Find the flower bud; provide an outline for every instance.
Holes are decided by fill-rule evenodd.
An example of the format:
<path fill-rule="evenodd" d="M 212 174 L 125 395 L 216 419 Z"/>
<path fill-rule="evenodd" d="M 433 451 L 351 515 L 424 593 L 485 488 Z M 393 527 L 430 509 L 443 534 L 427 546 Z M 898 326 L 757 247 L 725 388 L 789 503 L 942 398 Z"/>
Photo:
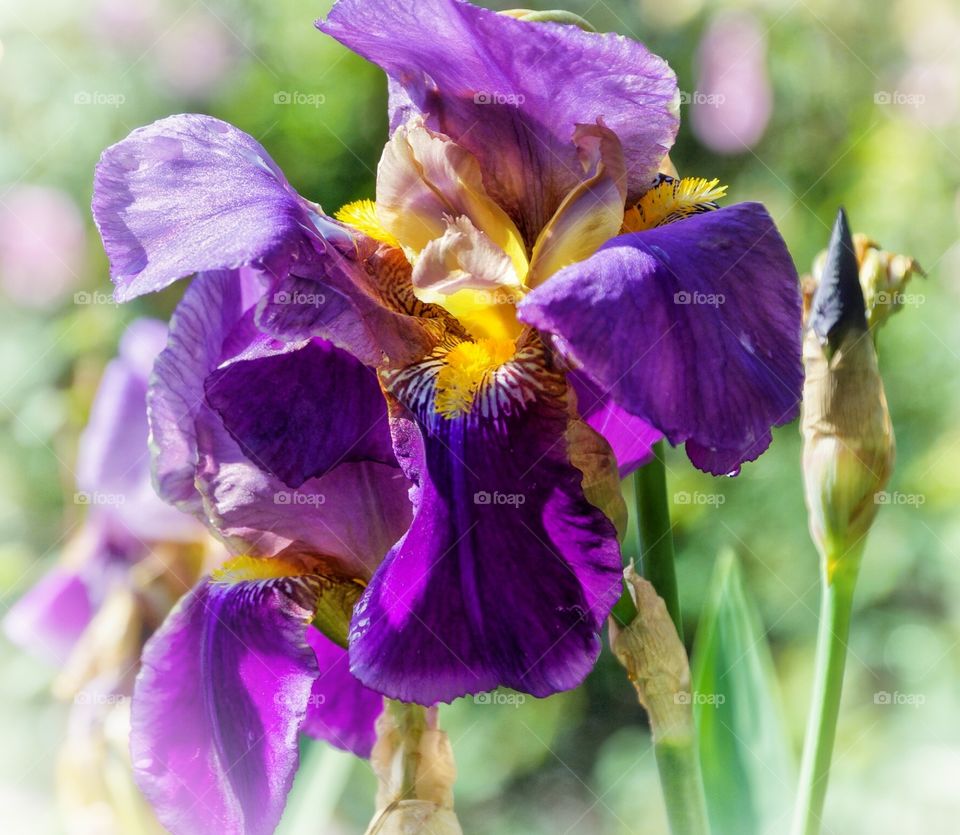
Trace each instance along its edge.
<path fill-rule="evenodd" d="M 452 749 L 447 735 L 436 726 L 436 709 L 389 701 L 377 722 L 377 740 L 371 756 L 371 765 L 378 779 L 377 811 L 367 830 L 367 835 L 463 835 L 453 807 L 453 788 L 456 772 Z"/>
<path fill-rule="evenodd" d="M 852 236 L 852 244 L 858 267 L 858 277 L 864 299 L 866 320 L 871 332 L 875 332 L 892 315 L 903 307 L 909 297 L 903 292 L 914 275 L 926 276 L 916 260 L 911 257 L 882 250 L 878 244 L 867 236 L 857 233 Z M 828 255 L 826 250 L 818 255 L 813 264 L 811 289 L 821 284 Z"/>
<path fill-rule="evenodd" d="M 611 617 L 609 624 L 611 646 L 617 658 L 624 667 L 638 694 L 639 700 L 648 713 L 655 742 L 693 735 L 693 722 L 690 695 L 690 672 L 687 654 L 664 602 L 650 583 L 638 574 L 631 565 L 624 570 L 624 580 L 638 612 L 628 626 L 621 626 Z"/>
<path fill-rule="evenodd" d="M 804 346 L 805 379 L 801 422 L 805 492 L 811 535 L 824 558 L 828 580 L 832 581 L 838 569 L 850 569 L 855 576 L 864 539 L 877 511 L 876 495 L 885 487 L 893 468 L 894 438 L 873 341 L 870 337 L 855 250 L 843 210 L 837 216 L 828 251 L 820 266 L 820 280 L 811 300 Z"/>

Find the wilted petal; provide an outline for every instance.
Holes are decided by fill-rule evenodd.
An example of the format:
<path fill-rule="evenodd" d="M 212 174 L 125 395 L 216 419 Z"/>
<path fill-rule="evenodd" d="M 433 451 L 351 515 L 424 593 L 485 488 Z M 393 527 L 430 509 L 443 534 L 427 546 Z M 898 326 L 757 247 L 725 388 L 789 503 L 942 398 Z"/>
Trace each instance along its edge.
<path fill-rule="evenodd" d="M 525 22 L 458 0 L 394 0 L 373 4 L 360 0 L 340 0 L 319 28 L 383 68 L 390 78 L 394 128 L 415 113 L 423 114 L 430 128 L 444 133 L 479 159 L 488 193 L 512 216 L 530 244 L 565 197 L 583 178 L 572 137 L 577 123 L 594 123 L 600 116 L 622 142 L 629 176 L 628 192 L 635 198 L 649 183 L 676 134 L 676 79 L 666 63 L 635 41 L 613 34 L 588 33 L 572 26 Z"/>
<path fill-rule="evenodd" d="M 324 740 L 337 747 L 363 757 L 369 757 L 376 738 L 375 723 L 383 708 L 383 696 L 365 687 L 350 673 L 348 651 L 334 643 L 316 629 L 307 629 L 307 639 L 316 656 L 319 674 L 313 685 L 307 715 L 301 731 L 313 737 Z"/>
<path fill-rule="evenodd" d="M 620 589 L 620 555 L 613 523 L 584 497 L 581 472 L 567 459 L 567 397 L 561 377 L 545 368 L 541 349 L 531 347 L 495 371 L 495 379 L 477 398 L 470 413 L 448 419 L 434 410 L 437 362 L 431 361 L 395 377 L 389 391 L 410 410 L 394 420 L 394 437 L 399 459 L 414 487 L 415 518 L 407 535 L 388 555 L 355 609 L 350 642 L 351 669 L 362 682 L 394 698 L 428 704 L 504 685 L 540 696 L 576 686 L 591 668 L 600 649 L 598 632 Z"/>
<path fill-rule="evenodd" d="M 272 274 L 285 274 L 292 263 L 323 248 L 308 204 L 294 192 L 265 150 L 250 136 L 220 120 L 201 115 L 187 114 L 165 118 L 135 131 L 103 153 L 95 174 L 93 210 L 110 262 L 118 300 L 124 301 L 160 289 L 181 278 L 197 272 L 251 266 Z"/>
<path fill-rule="evenodd" d="M 237 835 L 274 832 L 298 764 L 297 736 L 306 715 L 311 692 L 318 673 L 316 657 L 304 638 L 317 591 L 305 577 L 288 576 L 231 583 L 205 580 L 184 598 L 145 647 L 135 690 L 132 715 L 131 752 L 136 779 L 164 825 L 175 835 L 216 832 Z"/>
<path fill-rule="evenodd" d="M 646 231 L 616 238 L 585 262 L 565 269 L 528 296 L 521 305 L 520 316 L 527 323 L 560 336 L 571 357 L 598 388 L 626 410 L 650 422 L 674 444 L 689 442 L 688 453 L 695 464 L 718 475 L 733 472 L 741 462 L 756 459 L 771 442 L 770 427 L 787 422 L 796 415 L 802 379 L 800 356 L 800 300 L 797 275 L 783 241 L 762 205 L 739 204 Z"/>

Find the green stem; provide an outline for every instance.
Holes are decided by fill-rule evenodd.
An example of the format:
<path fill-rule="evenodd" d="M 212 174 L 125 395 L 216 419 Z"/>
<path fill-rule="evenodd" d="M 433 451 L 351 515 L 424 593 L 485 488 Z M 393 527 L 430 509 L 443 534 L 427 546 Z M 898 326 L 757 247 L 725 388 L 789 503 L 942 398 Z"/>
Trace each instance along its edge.
<path fill-rule="evenodd" d="M 668 498 L 664 460 L 664 444 L 662 440 L 653 447 L 654 459 L 634 473 L 636 512 L 642 556 L 643 574 L 664 601 L 682 642 L 683 631 L 675 566 L 674 545 Z"/>
<path fill-rule="evenodd" d="M 414 799 L 416 795 L 416 782 L 420 764 L 420 740 L 428 725 L 428 708 L 415 704 L 386 699 L 386 709 L 391 711 L 402 746 L 402 772 L 400 776 L 400 786 L 399 799 Z"/>
<path fill-rule="evenodd" d="M 654 742 L 654 751 L 657 762 L 658 772 L 672 835 L 710 835 L 704 788 L 695 738 L 691 728 L 691 733 L 684 737 L 668 738 Z"/>
<path fill-rule="evenodd" d="M 808 721 L 792 829 L 793 835 L 819 835 L 838 719 L 859 556 L 846 555 L 842 569 L 830 577 L 824 571 L 811 711 Z"/>

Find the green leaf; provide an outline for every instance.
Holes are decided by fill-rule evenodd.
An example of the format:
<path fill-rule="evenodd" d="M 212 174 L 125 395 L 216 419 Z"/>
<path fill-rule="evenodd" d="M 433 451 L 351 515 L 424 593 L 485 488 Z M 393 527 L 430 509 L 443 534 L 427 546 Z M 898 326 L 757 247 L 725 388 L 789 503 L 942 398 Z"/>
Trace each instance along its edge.
<path fill-rule="evenodd" d="M 694 711 L 709 814 L 714 835 L 772 835 L 783 832 L 788 823 L 794 783 L 795 764 L 785 732 L 771 656 L 760 621 L 744 590 L 739 564 L 732 551 L 720 554 L 711 581 L 706 606 L 697 632 L 692 661 Z"/>

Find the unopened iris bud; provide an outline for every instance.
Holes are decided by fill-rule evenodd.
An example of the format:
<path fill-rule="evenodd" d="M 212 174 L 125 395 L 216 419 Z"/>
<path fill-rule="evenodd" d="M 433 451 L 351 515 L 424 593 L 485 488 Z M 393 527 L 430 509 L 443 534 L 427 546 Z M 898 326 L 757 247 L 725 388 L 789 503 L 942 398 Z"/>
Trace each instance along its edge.
<path fill-rule="evenodd" d="M 805 379 L 802 410 L 803 469 L 811 535 L 824 558 L 828 580 L 832 581 L 837 570 L 848 569 L 855 577 L 863 542 L 877 511 L 876 495 L 884 488 L 892 471 L 894 456 L 894 437 L 873 341 L 870 336 L 858 262 L 845 214 L 839 211 L 827 253 L 820 266 L 820 280 L 811 300 L 804 346 Z"/>
<path fill-rule="evenodd" d="M 858 233 L 852 236 L 852 244 L 857 263 L 859 283 L 863 294 L 866 321 L 869 328 L 874 334 L 889 317 L 906 305 L 910 298 L 905 291 L 912 277 L 918 274 L 923 277 L 925 273 L 916 260 L 912 257 L 882 250 L 879 244 L 865 235 Z M 821 283 L 828 254 L 825 250 L 814 260 L 811 289 Z"/>
<path fill-rule="evenodd" d="M 377 740 L 371 756 L 371 765 L 378 779 L 377 811 L 365 835 L 463 835 L 453 807 L 453 788 L 456 772 L 452 749 L 448 737 L 436 724 L 436 710 L 388 700 L 384 710 L 377 722 Z"/>

